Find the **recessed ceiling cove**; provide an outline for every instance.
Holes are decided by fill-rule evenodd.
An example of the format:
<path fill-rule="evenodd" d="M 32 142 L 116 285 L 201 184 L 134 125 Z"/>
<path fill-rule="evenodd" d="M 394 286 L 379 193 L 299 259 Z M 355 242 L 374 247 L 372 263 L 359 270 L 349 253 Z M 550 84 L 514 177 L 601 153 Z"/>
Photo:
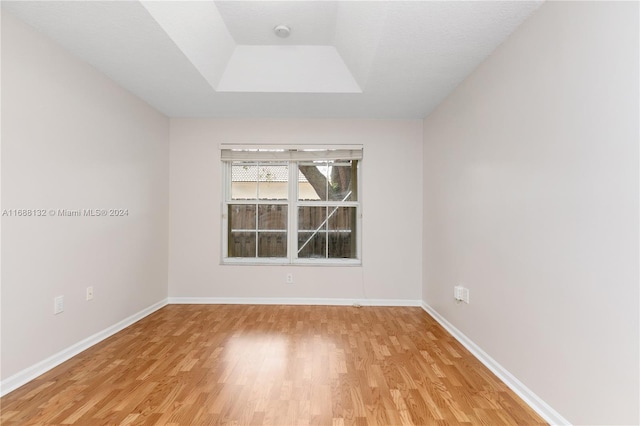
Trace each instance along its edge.
<path fill-rule="evenodd" d="M 135 1 L 3 1 L 1 7 L 56 42 L 168 116 L 177 117 L 301 117 L 424 118 L 542 3 L 537 0 L 463 2 L 445 1 Z M 289 37 L 279 37 L 274 30 L 279 24 L 289 28 Z"/>
<path fill-rule="evenodd" d="M 286 93 L 361 93 L 375 52 L 384 20 L 384 8 L 378 7 L 379 19 L 360 22 L 359 29 L 374 36 L 366 47 L 350 50 L 354 64 L 364 65 L 357 80 L 340 53 L 340 48 L 348 44 L 349 30 L 340 26 L 352 25 L 358 15 L 350 2 L 203 2 L 187 8 L 183 2 L 142 1 L 144 7 L 199 70 L 215 91 L 226 92 Z M 274 30 L 280 27 L 287 30 L 279 32 Z M 208 52 L 205 58 L 200 52 Z"/>
<path fill-rule="evenodd" d="M 286 93 L 360 93 L 361 90 L 334 46 L 306 46 L 288 45 L 284 46 L 270 45 L 237 45 L 215 90 L 222 92 L 263 92 Z"/>

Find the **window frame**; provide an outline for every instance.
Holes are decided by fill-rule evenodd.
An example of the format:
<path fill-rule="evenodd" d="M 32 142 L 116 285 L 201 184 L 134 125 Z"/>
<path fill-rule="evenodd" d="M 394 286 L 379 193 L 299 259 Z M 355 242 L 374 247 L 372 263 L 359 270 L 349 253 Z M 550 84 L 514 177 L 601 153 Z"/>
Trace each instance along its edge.
<path fill-rule="evenodd" d="M 220 261 L 222 265 L 287 265 L 310 266 L 362 266 L 362 260 L 362 159 L 357 159 L 356 180 L 356 187 L 357 201 L 311 201 L 299 200 L 298 165 L 309 161 L 296 159 L 282 160 L 221 159 L 222 178 L 221 223 L 221 257 Z M 228 257 L 229 246 L 229 206 L 234 204 L 253 205 L 259 206 L 261 204 L 287 206 L 287 252 L 286 257 L 257 257 L 258 243 L 256 239 L 256 257 Z M 352 207 L 356 209 L 355 237 L 353 241 L 356 245 L 355 258 L 298 258 L 298 208 L 304 206 L 327 207 Z M 232 166 L 234 162 L 276 163 L 288 165 L 288 200 L 262 200 L 258 198 L 249 200 L 235 200 L 231 198 L 232 178 Z M 282 149 L 282 146 L 256 145 L 252 148 L 263 150 Z M 285 147 L 288 150 L 305 150 L 305 146 Z M 324 146 L 324 150 L 342 149 L 342 146 Z M 225 145 L 221 145 L 221 149 L 228 149 Z M 321 157 L 314 161 L 323 161 Z M 256 227 L 256 238 L 259 231 Z"/>

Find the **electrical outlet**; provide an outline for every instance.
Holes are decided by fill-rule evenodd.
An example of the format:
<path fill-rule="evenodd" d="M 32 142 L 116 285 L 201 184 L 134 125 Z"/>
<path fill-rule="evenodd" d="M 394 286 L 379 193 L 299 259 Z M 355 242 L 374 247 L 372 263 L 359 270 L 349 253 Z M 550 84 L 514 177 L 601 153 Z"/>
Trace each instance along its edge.
<path fill-rule="evenodd" d="M 468 304 L 469 302 L 469 289 L 462 286 L 455 286 L 454 289 L 454 297 L 456 301 L 463 302 Z"/>
<path fill-rule="evenodd" d="M 454 297 L 456 301 L 463 301 L 463 293 L 464 287 L 460 286 L 455 286 L 454 289 Z"/>
<path fill-rule="evenodd" d="M 293 275 L 292 273 L 288 273 L 286 276 L 286 283 L 289 284 L 293 284 Z"/>
<path fill-rule="evenodd" d="M 63 312 L 64 310 L 64 296 L 58 296 L 54 298 L 54 314 L 59 314 Z"/>
<path fill-rule="evenodd" d="M 89 301 L 93 299 L 94 295 L 93 291 L 93 287 L 91 286 L 86 288 L 86 300 Z"/>

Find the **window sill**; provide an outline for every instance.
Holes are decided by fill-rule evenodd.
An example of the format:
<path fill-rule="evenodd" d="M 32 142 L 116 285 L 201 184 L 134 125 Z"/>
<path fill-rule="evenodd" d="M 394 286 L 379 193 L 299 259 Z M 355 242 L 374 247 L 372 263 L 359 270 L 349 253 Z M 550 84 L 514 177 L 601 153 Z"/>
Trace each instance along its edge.
<path fill-rule="evenodd" d="M 361 267 L 363 262 L 359 259 L 334 259 L 319 261 L 316 259 L 299 259 L 295 261 L 291 261 L 288 259 L 275 259 L 263 260 L 249 259 L 230 258 L 222 260 L 220 264 L 224 266 L 230 265 L 233 266 L 301 266 L 322 267 Z"/>

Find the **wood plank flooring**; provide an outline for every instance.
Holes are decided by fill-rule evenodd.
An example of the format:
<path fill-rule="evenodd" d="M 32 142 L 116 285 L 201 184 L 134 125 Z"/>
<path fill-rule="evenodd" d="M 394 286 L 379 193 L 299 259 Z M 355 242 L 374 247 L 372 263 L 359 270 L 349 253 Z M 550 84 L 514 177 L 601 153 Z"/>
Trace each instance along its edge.
<path fill-rule="evenodd" d="M 99 425 L 315 425 L 528 425 L 546 423 L 420 308 L 408 307 L 283 306 L 247 305 L 169 305 L 89 349 L 1 399 L 0 421 L 4 425 L 49 425 L 66 424 Z"/>

